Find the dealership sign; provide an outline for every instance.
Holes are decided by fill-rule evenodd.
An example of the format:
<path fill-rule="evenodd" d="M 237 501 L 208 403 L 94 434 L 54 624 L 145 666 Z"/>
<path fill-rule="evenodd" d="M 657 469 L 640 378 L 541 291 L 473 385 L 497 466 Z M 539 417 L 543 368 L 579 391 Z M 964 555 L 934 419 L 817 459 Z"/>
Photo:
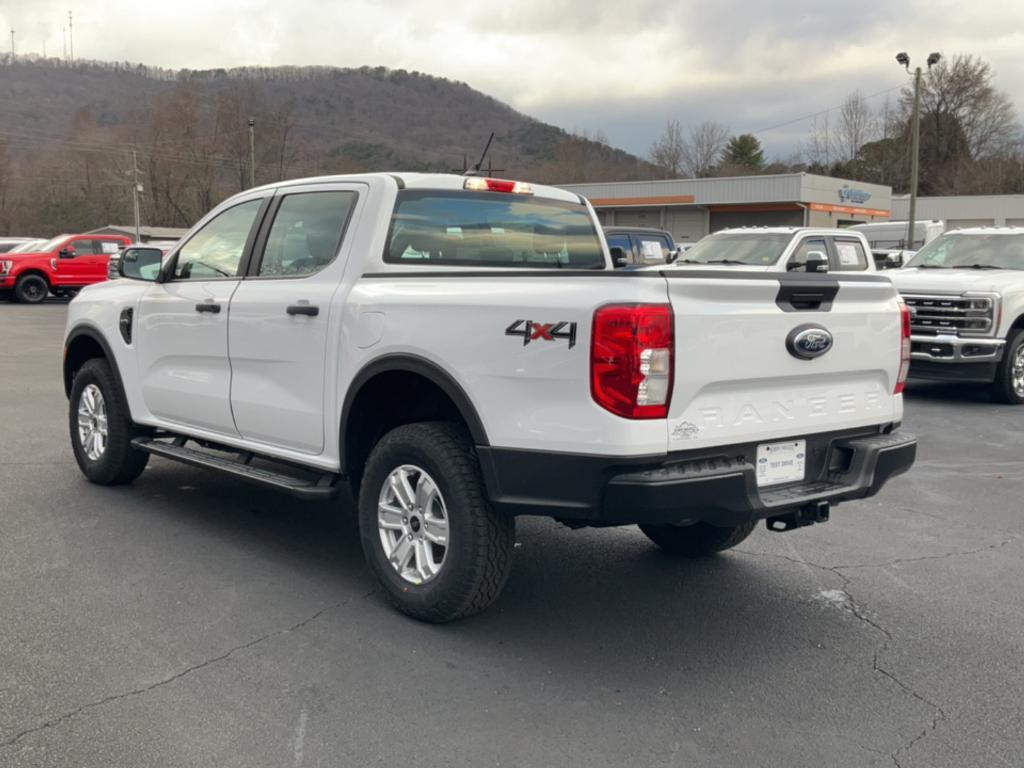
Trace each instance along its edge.
<path fill-rule="evenodd" d="M 862 204 L 866 202 L 872 197 L 871 193 L 864 190 L 853 188 L 848 185 L 845 185 L 837 191 L 841 201 L 858 204 Z"/>

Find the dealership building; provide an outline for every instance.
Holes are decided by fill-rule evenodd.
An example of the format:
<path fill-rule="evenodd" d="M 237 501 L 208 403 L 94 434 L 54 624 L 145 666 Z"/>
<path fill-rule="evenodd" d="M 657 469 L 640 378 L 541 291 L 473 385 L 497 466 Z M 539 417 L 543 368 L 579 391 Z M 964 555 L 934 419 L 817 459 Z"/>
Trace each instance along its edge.
<path fill-rule="evenodd" d="M 1015 226 L 1024 227 L 1024 195 L 980 195 L 976 196 L 954 196 L 918 197 L 915 215 L 916 220 L 942 220 L 948 229 L 987 226 Z M 909 216 L 909 195 L 894 197 L 892 201 L 892 220 L 906 220 Z"/>
<path fill-rule="evenodd" d="M 679 242 L 695 242 L 707 234 L 724 228 L 743 226 L 813 226 L 832 227 L 889 220 L 892 196 L 890 187 L 804 173 L 744 177 L 573 184 L 562 186 L 589 199 L 605 226 L 645 226 L 669 230 Z"/>

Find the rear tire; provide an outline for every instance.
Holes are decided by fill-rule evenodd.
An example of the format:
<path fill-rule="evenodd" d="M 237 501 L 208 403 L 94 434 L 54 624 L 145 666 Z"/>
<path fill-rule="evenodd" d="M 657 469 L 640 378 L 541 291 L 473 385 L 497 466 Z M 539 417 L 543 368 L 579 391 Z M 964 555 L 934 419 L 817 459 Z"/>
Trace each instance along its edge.
<path fill-rule="evenodd" d="M 999 402 L 1018 405 L 1024 403 L 1024 329 L 1020 329 L 1010 335 L 1007 341 L 1003 357 L 998 366 L 995 380 L 990 389 L 993 398 Z"/>
<path fill-rule="evenodd" d="M 49 285 L 45 278 L 37 274 L 28 274 L 20 277 L 17 281 L 15 286 L 14 293 L 16 300 L 21 303 L 32 304 L 37 304 L 43 302 L 47 297 L 49 293 Z"/>
<path fill-rule="evenodd" d="M 69 430 L 75 458 L 82 472 L 90 482 L 102 485 L 114 485 L 130 483 L 142 473 L 149 459 L 149 453 L 131 448 L 131 440 L 145 432 L 132 423 L 125 396 L 106 359 L 96 358 L 87 361 L 78 371 L 73 382 L 69 404 Z"/>
<path fill-rule="evenodd" d="M 702 523 L 686 526 L 664 525 L 639 525 L 641 531 L 664 551 L 688 557 L 699 557 L 708 556 L 735 547 L 747 538 L 755 528 L 757 522 L 750 522 L 736 527 L 720 527 Z"/>
<path fill-rule="evenodd" d="M 371 451 L 360 485 L 359 502 L 360 537 L 367 562 L 379 580 L 390 602 L 400 611 L 419 620 L 438 623 L 469 617 L 487 608 L 501 592 L 511 568 L 514 545 L 514 519 L 490 508 L 472 441 L 463 427 L 442 421 L 402 425 L 387 433 Z"/>

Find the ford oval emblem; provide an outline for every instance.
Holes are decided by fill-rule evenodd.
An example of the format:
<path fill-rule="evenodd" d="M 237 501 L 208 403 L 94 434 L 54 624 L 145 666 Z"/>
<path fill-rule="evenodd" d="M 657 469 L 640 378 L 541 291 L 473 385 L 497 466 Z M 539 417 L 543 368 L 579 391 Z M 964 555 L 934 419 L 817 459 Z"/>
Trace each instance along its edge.
<path fill-rule="evenodd" d="M 834 342 L 832 334 L 827 330 L 817 325 L 802 325 L 792 330 L 787 337 L 786 344 L 788 351 L 796 358 L 806 360 L 817 358 L 827 353 L 832 347 Z"/>

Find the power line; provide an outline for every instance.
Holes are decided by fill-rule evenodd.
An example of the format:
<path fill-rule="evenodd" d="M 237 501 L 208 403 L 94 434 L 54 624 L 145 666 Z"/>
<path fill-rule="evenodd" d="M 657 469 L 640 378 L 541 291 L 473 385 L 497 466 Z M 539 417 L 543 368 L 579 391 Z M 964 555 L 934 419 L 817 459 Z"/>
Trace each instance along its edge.
<path fill-rule="evenodd" d="M 756 134 L 761 134 L 765 133 L 819 116 L 828 113 L 837 109 L 841 109 L 843 105 L 840 104 L 781 123 L 767 127 L 754 130 L 749 132 Z M 868 95 L 864 97 L 865 100 L 889 93 L 906 87 L 901 84 Z"/>

